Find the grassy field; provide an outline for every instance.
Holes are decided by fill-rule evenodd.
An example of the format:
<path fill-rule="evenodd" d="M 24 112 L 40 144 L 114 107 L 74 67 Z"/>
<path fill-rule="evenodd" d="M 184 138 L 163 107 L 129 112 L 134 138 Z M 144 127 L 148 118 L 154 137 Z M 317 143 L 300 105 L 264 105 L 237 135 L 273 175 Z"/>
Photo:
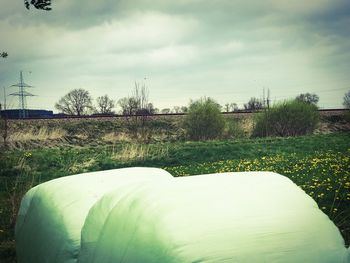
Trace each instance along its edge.
<path fill-rule="evenodd" d="M 19 202 L 25 192 L 31 187 L 39 183 L 55 178 L 77 173 L 133 166 L 142 166 L 163 167 L 175 176 L 185 176 L 206 173 L 216 173 L 232 171 L 272 171 L 285 175 L 291 179 L 307 193 L 315 199 L 319 206 L 339 228 L 348 246 L 350 242 L 350 132 L 337 133 L 290 138 L 245 139 L 235 140 L 224 140 L 201 142 L 157 142 L 149 144 L 135 144 L 128 142 L 104 145 L 92 145 L 84 147 L 68 147 L 64 146 L 46 149 L 21 150 L 17 149 L 5 152 L 0 155 L 0 244 L 1 262 L 12 262 L 15 256 L 13 231 Z"/>
<path fill-rule="evenodd" d="M 143 127 L 140 126 L 140 120 L 134 117 L 116 118 L 72 119 L 24 120 L 8 120 L 7 143 L 7 148 L 12 149 L 22 149 L 20 150 L 49 147 L 85 147 L 88 145 L 94 147 L 124 143 L 137 142 L 147 143 L 176 142 L 187 140 L 186 132 L 183 126 L 183 120 L 184 116 L 150 116 Z M 224 115 L 227 124 L 221 138 L 229 140 L 234 139 L 242 139 L 249 138 L 252 134 L 254 115 L 249 115 L 241 114 Z M 350 121 L 349 114 L 341 114 L 339 115 L 322 115 L 320 124 L 315 133 L 326 133 L 344 131 L 350 131 Z M 0 124 L 0 136 L 4 133 Z M 0 149 L 3 145 L 3 141 L 0 139 Z"/>

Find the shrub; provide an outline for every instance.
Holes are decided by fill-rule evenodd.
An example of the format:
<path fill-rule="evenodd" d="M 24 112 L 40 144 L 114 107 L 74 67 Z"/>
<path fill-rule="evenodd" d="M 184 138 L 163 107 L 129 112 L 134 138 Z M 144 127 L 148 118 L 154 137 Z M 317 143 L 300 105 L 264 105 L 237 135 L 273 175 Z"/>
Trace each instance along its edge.
<path fill-rule="evenodd" d="M 253 132 L 253 137 L 278 136 L 284 137 L 289 136 L 295 136 L 308 134 L 313 132 L 317 126 L 319 119 L 319 114 L 315 105 L 302 102 L 295 100 L 283 102 L 274 106 L 270 109 L 257 115 L 255 121 L 255 126 Z"/>
<path fill-rule="evenodd" d="M 222 134 L 225 126 L 225 122 L 220 110 L 220 105 L 210 98 L 201 98 L 201 99 L 191 102 L 188 110 L 188 114 L 185 116 L 184 123 L 184 127 L 190 139 L 197 140 L 201 140 L 214 139 L 220 137 Z"/>
<path fill-rule="evenodd" d="M 224 133 L 224 137 L 230 139 L 238 139 L 246 137 L 246 134 L 242 126 L 242 124 L 241 120 L 237 119 L 227 119 L 226 122 Z"/>

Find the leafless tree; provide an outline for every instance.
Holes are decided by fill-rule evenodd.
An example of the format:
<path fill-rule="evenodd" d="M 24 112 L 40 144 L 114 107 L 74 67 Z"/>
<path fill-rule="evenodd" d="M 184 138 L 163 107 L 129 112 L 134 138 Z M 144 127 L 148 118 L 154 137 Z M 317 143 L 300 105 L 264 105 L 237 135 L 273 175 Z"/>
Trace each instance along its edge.
<path fill-rule="evenodd" d="M 254 111 L 256 110 L 263 109 L 263 105 L 262 101 L 254 97 L 253 97 L 247 102 L 249 103 L 244 104 L 245 111 L 246 110 L 250 110 Z"/>
<path fill-rule="evenodd" d="M 137 101 L 132 97 L 125 97 L 118 100 L 118 104 L 121 108 L 121 113 L 124 115 L 129 115 L 127 116 L 136 115 L 138 108 Z"/>
<path fill-rule="evenodd" d="M 343 101 L 343 105 L 344 105 L 346 109 L 350 109 L 350 91 L 348 91 L 344 96 Z"/>
<path fill-rule="evenodd" d="M 113 113 L 112 110 L 115 106 L 115 104 L 114 100 L 111 99 L 107 96 L 109 95 L 105 95 L 97 98 L 97 112 L 103 114 L 109 114 Z"/>
<path fill-rule="evenodd" d="M 88 111 L 92 109 L 92 100 L 90 95 L 89 92 L 83 89 L 74 89 L 67 94 L 59 100 L 59 102 L 55 104 L 55 108 L 59 110 L 63 113 L 71 115 L 79 115 L 77 116 L 83 115 L 88 113 Z"/>
<path fill-rule="evenodd" d="M 179 106 L 175 106 L 174 105 L 173 110 L 175 113 L 180 113 L 181 112 L 181 108 Z"/>
<path fill-rule="evenodd" d="M 187 113 L 188 111 L 188 107 L 186 106 L 181 106 L 181 112 L 183 113 Z"/>
<path fill-rule="evenodd" d="M 171 112 L 170 108 L 165 108 L 161 110 L 161 113 L 164 114 L 169 114 Z"/>
<path fill-rule="evenodd" d="M 229 112 L 230 110 L 230 105 L 231 104 L 227 103 L 224 105 L 225 111 L 225 112 Z"/>
<path fill-rule="evenodd" d="M 307 93 L 303 93 L 299 95 L 296 98 L 296 100 L 310 104 L 312 104 L 317 105 L 317 104 L 319 100 L 319 96 L 316 94 Z"/>
<path fill-rule="evenodd" d="M 118 101 L 118 105 L 122 108 L 122 114 L 127 115 L 150 115 L 154 113 L 154 109 L 153 104 L 149 102 L 148 97 L 149 92 L 147 88 L 144 84 L 140 85 L 139 83 L 135 82 L 135 86 L 132 92 L 132 96 L 123 98 Z"/>
<path fill-rule="evenodd" d="M 119 100 L 118 103 L 122 110 L 121 111 L 124 116 L 125 114 L 125 119 L 128 125 L 130 131 L 135 137 L 144 141 L 149 141 L 151 134 L 151 130 L 148 126 L 150 118 L 150 115 L 154 114 L 156 110 L 152 103 L 150 103 L 148 98 L 149 94 L 147 87 L 143 84 L 136 82 L 131 96 L 132 97 L 126 97 Z"/>
<path fill-rule="evenodd" d="M 230 103 L 230 108 L 232 112 L 234 111 L 238 111 L 238 109 L 239 109 L 237 104 L 235 103 Z"/>
<path fill-rule="evenodd" d="M 147 107 L 149 103 L 148 99 L 149 93 L 148 89 L 146 88 L 145 84 L 140 85 L 138 82 L 135 82 L 135 86 L 133 92 L 132 91 L 132 96 L 136 102 L 137 106 L 137 114 L 144 112 Z"/>

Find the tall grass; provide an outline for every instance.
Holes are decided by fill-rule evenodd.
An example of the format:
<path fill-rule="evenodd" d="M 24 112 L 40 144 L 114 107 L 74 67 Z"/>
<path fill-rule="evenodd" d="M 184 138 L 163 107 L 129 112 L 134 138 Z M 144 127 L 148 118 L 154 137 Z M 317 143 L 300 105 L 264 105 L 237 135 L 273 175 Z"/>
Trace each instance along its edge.
<path fill-rule="evenodd" d="M 102 140 L 105 142 L 113 143 L 122 142 L 131 142 L 132 140 L 132 139 L 127 133 L 123 132 L 118 132 L 120 133 L 114 132 L 110 132 L 112 133 L 108 133 L 102 136 Z"/>
<path fill-rule="evenodd" d="M 158 147 L 153 145 L 141 144 L 125 144 L 119 151 L 113 152 L 112 156 L 112 160 L 120 161 L 124 162 L 131 161 L 137 161 L 151 159 L 155 157 L 158 158 L 164 158 L 168 157 L 169 151 L 168 145 L 164 145 L 163 147 Z"/>
<path fill-rule="evenodd" d="M 26 145 L 36 145 L 42 143 L 43 145 L 47 145 L 53 142 L 58 143 L 62 143 L 66 142 L 66 131 L 60 128 L 49 129 L 48 127 L 44 126 L 37 129 L 33 128 L 33 127 L 28 130 L 26 129 L 14 131 L 9 131 L 6 142 L 6 146 L 11 149 L 16 148 L 25 148 Z"/>
<path fill-rule="evenodd" d="M 20 141 L 40 140 L 44 141 L 45 140 L 54 140 L 59 139 L 63 140 L 64 139 L 66 135 L 66 131 L 60 128 L 50 129 L 48 127 L 44 126 L 45 127 L 40 127 L 39 130 L 32 129 L 25 131 L 19 131 L 12 133 L 9 137 L 9 141 L 15 142 L 17 141 L 22 142 Z"/>
<path fill-rule="evenodd" d="M 16 164 L 14 167 L 17 172 L 16 176 L 10 180 L 1 180 L 1 184 L 0 199 L 0 262 L 15 262 L 15 251 L 14 228 L 19 207 L 24 194 L 35 185 L 41 183 L 41 179 L 32 169 L 30 164 L 31 154 L 29 153 L 25 153 L 18 159 Z"/>

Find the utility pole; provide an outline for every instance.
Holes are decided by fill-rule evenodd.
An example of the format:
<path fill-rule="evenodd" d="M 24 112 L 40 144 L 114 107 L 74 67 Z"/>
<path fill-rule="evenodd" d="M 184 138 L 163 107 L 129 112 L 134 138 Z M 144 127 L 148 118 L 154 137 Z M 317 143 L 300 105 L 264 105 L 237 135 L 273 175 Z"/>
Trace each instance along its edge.
<path fill-rule="evenodd" d="M 269 110 L 270 106 L 270 90 L 268 87 L 267 96 L 267 107 Z"/>
<path fill-rule="evenodd" d="M 23 82 L 23 74 L 21 70 L 20 73 L 20 82 L 17 84 L 11 85 L 11 87 L 19 87 L 19 91 L 14 93 L 8 94 L 14 96 L 18 96 L 19 100 L 19 118 L 25 118 L 27 117 L 26 110 L 27 103 L 26 102 L 26 97 L 29 96 L 36 96 L 26 91 L 25 88 L 30 88 L 34 87 L 27 84 Z"/>

